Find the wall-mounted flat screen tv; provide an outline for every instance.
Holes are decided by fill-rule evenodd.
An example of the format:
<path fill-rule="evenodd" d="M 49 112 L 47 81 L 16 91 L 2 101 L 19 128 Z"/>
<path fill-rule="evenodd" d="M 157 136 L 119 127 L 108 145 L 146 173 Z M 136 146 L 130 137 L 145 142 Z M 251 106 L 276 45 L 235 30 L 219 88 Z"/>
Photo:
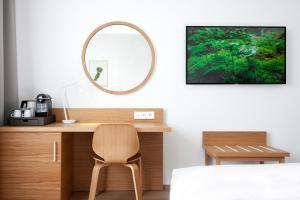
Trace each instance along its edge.
<path fill-rule="evenodd" d="M 286 84 L 286 27 L 272 27 L 218 26 L 186 26 L 186 83 L 190 84 Z"/>

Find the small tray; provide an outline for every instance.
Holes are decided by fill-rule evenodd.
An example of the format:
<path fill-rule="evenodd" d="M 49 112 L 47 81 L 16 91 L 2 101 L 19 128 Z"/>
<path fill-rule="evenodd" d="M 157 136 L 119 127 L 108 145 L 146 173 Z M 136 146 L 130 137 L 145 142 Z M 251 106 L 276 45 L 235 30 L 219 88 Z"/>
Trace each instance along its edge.
<path fill-rule="evenodd" d="M 26 118 L 22 117 L 19 118 L 11 117 L 8 118 L 8 125 L 11 126 L 40 126 L 49 124 L 55 122 L 55 115 L 49 115 L 51 116 L 43 117 L 30 117 Z"/>

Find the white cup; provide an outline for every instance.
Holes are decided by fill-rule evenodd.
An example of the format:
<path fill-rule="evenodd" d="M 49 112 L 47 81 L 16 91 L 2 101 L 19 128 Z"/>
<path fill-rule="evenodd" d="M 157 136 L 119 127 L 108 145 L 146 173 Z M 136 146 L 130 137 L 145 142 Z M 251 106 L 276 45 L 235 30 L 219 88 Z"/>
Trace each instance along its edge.
<path fill-rule="evenodd" d="M 11 117 L 17 117 L 15 118 L 20 117 L 22 116 L 22 111 L 17 109 L 12 111 L 14 112 L 11 114 Z"/>
<path fill-rule="evenodd" d="M 23 117 L 28 118 L 28 117 L 32 117 L 32 113 L 30 109 L 25 109 L 23 115 Z"/>
<path fill-rule="evenodd" d="M 34 117 L 35 115 L 35 109 L 33 108 L 28 109 L 31 111 L 31 117 Z"/>

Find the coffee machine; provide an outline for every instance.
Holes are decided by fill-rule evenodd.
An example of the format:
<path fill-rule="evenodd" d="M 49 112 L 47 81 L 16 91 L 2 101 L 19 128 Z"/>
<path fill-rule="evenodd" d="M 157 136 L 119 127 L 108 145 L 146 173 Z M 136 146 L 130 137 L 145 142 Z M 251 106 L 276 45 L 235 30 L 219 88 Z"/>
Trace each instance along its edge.
<path fill-rule="evenodd" d="M 46 125 L 55 122 L 55 115 L 52 114 L 52 105 L 51 96 L 47 94 L 40 94 L 34 99 L 36 100 L 23 100 L 21 103 L 21 107 L 16 109 L 12 111 L 11 115 L 8 118 L 8 125 L 17 126 L 37 126 Z"/>
<path fill-rule="evenodd" d="M 51 116 L 52 112 L 52 103 L 51 99 L 52 99 L 50 95 L 46 94 L 38 94 L 36 98 L 36 109 L 35 113 L 36 117 L 46 117 Z"/>

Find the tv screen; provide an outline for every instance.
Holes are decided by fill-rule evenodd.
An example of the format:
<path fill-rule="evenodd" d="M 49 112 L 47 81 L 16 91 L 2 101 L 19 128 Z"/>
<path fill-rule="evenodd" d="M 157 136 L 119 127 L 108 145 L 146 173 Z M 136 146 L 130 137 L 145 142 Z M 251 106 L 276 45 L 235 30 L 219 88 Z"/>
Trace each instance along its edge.
<path fill-rule="evenodd" d="M 286 84 L 286 27 L 258 27 L 214 26 L 186 26 L 186 83 L 190 84 Z"/>

